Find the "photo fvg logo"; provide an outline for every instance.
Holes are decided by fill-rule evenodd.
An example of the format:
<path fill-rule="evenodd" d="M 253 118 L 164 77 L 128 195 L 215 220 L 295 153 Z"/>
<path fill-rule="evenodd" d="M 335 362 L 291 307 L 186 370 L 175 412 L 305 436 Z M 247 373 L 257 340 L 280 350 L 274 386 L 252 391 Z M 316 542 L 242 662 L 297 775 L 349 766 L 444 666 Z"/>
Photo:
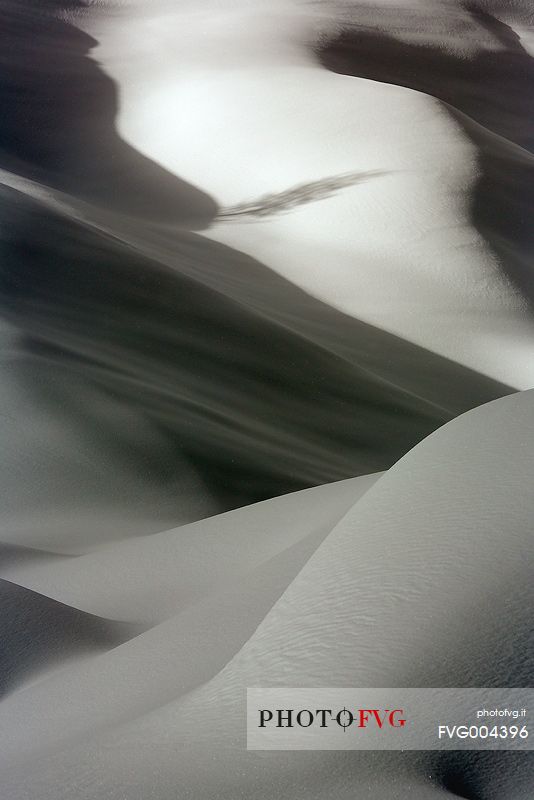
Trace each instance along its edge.
<path fill-rule="evenodd" d="M 534 717 L 534 688 L 427 688 L 275 687 L 248 687 L 246 706 L 247 750 L 451 750 L 455 749 L 522 750 L 534 749 L 534 736 L 529 735 L 529 714 Z M 499 720 L 488 721 L 490 714 Z"/>
<path fill-rule="evenodd" d="M 337 725 L 345 731 L 352 726 L 359 729 L 372 728 L 379 730 L 394 728 L 404 728 L 407 721 L 403 709 L 374 709 L 362 708 L 350 710 L 344 707 L 338 711 L 326 708 L 313 709 L 305 708 L 298 709 L 292 708 L 278 708 L 274 709 L 266 708 L 259 709 L 258 728 L 265 728 L 309 728 L 313 726 L 321 728 L 326 728 Z"/>

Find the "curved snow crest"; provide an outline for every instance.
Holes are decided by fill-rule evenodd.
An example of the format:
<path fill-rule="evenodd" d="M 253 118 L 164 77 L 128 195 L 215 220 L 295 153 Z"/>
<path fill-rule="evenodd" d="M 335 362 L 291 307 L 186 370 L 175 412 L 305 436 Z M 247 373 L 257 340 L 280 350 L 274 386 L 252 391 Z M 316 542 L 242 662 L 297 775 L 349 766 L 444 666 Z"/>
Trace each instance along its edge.
<path fill-rule="evenodd" d="M 521 392 L 463 414 L 420 443 L 383 476 L 322 487 L 277 500 L 271 500 L 221 518 L 221 532 L 247 548 L 240 580 L 208 585 L 177 614 L 108 653 L 61 669 L 2 701 L 1 746 L 6 769 L 1 780 L 10 798 L 62 798 L 61 785 L 76 785 L 76 800 L 126 796 L 141 800 L 149 789 L 163 800 L 173 798 L 177 779 L 183 782 L 190 797 L 235 797 L 235 774 L 253 797 L 270 797 L 290 780 L 292 798 L 305 797 L 311 779 L 338 797 L 372 798 L 386 786 L 397 792 L 406 780 L 424 798 L 439 790 L 424 778 L 430 768 L 423 754 L 405 754 L 403 768 L 393 754 L 300 754 L 251 754 L 243 749 L 244 696 L 247 685 L 307 685 L 478 686 L 526 685 L 534 667 L 534 647 L 530 624 L 534 607 L 531 572 L 534 543 L 531 527 L 534 500 L 528 488 L 534 449 L 534 392 Z M 458 760 L 456 766 L 436 761 L 431 771 L 445 780 L 450 771 L 475 771 L 487 797 L 527 798 L 532 765 L 530 753 L 508 770 L 505 760 L 493 754 L 492 766 Z M 124 555 L 121 580 L 136 583 L 135 559 L 146 560 L 144 543 L 137 550 L 126 543 L 113 546 Z M 60 579 L 67 592 L 69 568 L 75 584 L 81 568 L 70 558 L 54 573 L 46 563 L 41 569 L 42 584 Z M 289 510 L 304 524 L 287 550 L 275 544 L 286 538 L 283 525 Z M 218 518 L 197 524 L 196 539 L 210 541 Z M 178 537 L 181 529 L 154 539 L 154 549 L 166 548 L 169 536 Z M 153 603 L 140 585 L 136 599 Z M 98 790 L 92 782 L 95 767 L 101 776 Z M 310 522 L 323 512 L 325 527 Z M 39 580 L 40 567 L 34 567 L 33 580 Z"/>
<path fill-rule="evenodd" d="M 209 594 L 239 583 L 243 576 L 308 539 L 320 541 L 349 507 L 380 477 L 379 473 L 306 490 L 248 506 L 170 530 L 108 544 L 86 555 L 48 558 L 46 552 L 31 557 L 24 552 L 9 550 L 10 559 L 0 562 L 0 577 L 86 612 L 118 619 L 155 624 L 197 603 Z"/>

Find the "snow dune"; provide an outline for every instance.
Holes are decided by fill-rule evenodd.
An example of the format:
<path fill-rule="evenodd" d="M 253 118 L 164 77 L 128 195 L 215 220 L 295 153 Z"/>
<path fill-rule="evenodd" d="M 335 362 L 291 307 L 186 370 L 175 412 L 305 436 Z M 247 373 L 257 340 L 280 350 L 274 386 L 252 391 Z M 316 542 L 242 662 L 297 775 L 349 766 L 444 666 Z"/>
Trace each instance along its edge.
<path fill-rule="evenodd" d="M 234 797 L 237 785 L 250 796 L 304 796 L 315 781 L 317 795 L 328 790 L 337 797 L 373 797 L 386 790 L 399 797 L 411 786 L 415 797 L 430 797 L 439 791 L 426 776 L 429 771 L 447 787 L 457 774 L 476 775 L 487 797 L 528 798 L 532 759 L 524 753 L 519 770 L 495 753 L 488 767 L 482 754 L 453 762 L 423 754 L 321 754 L 247 753 L 243 743 L 245 688 L 252 685 L 524 685 L 532 671 L 531 613 L 534 600 L 530 578 L 532 502 L 524 487 L 531 470 L 533 395 L 529 392 L 510 396 L 463 415 L 425 440 L 382 477 L 323 487 L 247 508 L 241 537 L 230 525 L 243 511 L 220 517 L 221 537 L 240 540 L 248 555 L 233 551 L 243 566 L 239 579 L 212 584 L 172 616 L 124 644 L 59 669 L 10 694 L 2 703 L 2 780 L 7 796 L 44 799 L 67 797 L 64 787 L 75 787 L 76 797 L 145 797 L 149 790 L 159 798 L 175 797 L 177 782 L 187 797 Z M 146 543 L 115 545 L 124 558 L 116 576 L 133 598 L 138 558 Z M 55 593 L 67 592 L 69 568 L 74 586 L 89 556 L 61 561 Z M 303 524 L 288 548 L 279 550 L 288 513 Z M 44 564 L 25 576 L 26 583 L 41 581 L 41 591 L 55 578 L 50 565 Z M 214 536 L 216 518 L 196 524 L 199 547 Z M 181 529 L 154 538 L 154 555 L 178 535 Z M 153 596 L 137 588 L 136 599 L 153 608 L 159 589 L 156 585 Z M 146 581 L 158 581 L 147 562 Z M 202 560 L 210 572 L 210 557 L 204 553 Z M 345 514 L 351 491 L 355 502 Z M 504 596 L 508 613 L 500 613 Z M 95 595 L 104 592 L 95 581 Z"/>
<path fill-rule="evenodd" d="M 533 670 L 532 497 L 533 395 L 532 168 L 532 10 L 526 2 L 291 0 L 134 0 L 130 2 L 5 0 L 0 31 L 0 256 L 0 637 L 0 795 L 13 800 L 233 800 L 237 799 L 422 800 L 458 796 L 471 800 L 529 800 L 534 770 L 531 754 L 246 752 L 244 692 L 249 685 L 528 686 Z"/>

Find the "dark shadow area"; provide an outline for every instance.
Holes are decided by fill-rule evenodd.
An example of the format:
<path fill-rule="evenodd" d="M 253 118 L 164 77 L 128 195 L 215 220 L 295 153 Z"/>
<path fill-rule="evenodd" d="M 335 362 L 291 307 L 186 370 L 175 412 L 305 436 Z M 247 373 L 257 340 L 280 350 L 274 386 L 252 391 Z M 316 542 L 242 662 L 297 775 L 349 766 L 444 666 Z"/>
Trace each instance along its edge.
<path fill-rule="evenodd" d="M 139 634 L 145 629 L 140 625 L 112 621 L 89 614 L 2 579 L 0 583 L 0 640 L 2 644 L 0 651 L 0 698 L 17 688 L 20 683 L 68 659 L 105 651 L 117 646 Z"/>
<path fill-rule="evenodd" d="M 3 109 L 0 121 L 0 166 L 17 174 L 118 212 L 195 229 L 206 227 L 216 214 L 216 204 L 209 196 L 152 162 L 121 139 L 115 127 L 118 110 L 118 95 L 114 83 L 90 56 L 91 49 L 98 44 L 92 37 L 54 16 L 53 12 L 69 6 L 73 9 L 84 8 L 81 2 L 56 2 L 40 3 L 26 1 L 3 4 L 0 31 L 0 101 Z"/>
<path fill-rule="evenodd" d="M 343 314 L 319 302 L 253 260 L 219 244 L 185 232 L 172 238 L 175 258 L 208 271 L 246 287 L 250 283 L 278 302 L 279 322 L 248 305 L 134 252 L 131 248 L 48 211 L 14 191 L 8 191 L 4 211 L 5 226 L 1 242 L 0 312 L 22 332 L 27 359 L 20 364 L 25 396 L 32 397 L 51 419 L 74 422 L 88 437 L 120 451 L 122 464 L 130 462 L 166 483 L 173 472 L 172 458 L 162 461 L 145 445 L 136 444 L 135 432 L 119 431 L 118 420 L 103 411 L 117 400 L 161 431 L 176 455 L 176 470 L 185 458 L 192 463 L 226 509 L 330 481 L 386 469 L 431 431 L 463 411 L 510 392 L 509 388 Z M 75 397 L 94 396 L 96 390 L 102 401 L 82 413 Z"/>
<path fill-rule="evenodd" d="M 439 756 L 430 767 L 433 776 L 447 792 L 467 800 L 501 800 L 501 798 L 512 797 L 522 800 L 528 800 L 532 795 L 532 787 L 534 780 L 534 756 L 533 752 L 496 751 L 450 751 Z"/>
<path fill-rule="evenodd" d="M 510 27 L 471 3 L 466 8 L 474 20 L 495 37 L 498 48 L 460 56 L 441 47 L 403 42 L 383 32 L 351 28 L 325 44 L 317 53 L 321 63 L 334 72 L 402 86 L 424 92 L 448 104 L 448 110 L 477 147 L 481 172 L 472 200 L 471 214 L 473 223 L 495 251 L 505 272 L 532 304 L 534 300 L 534 272 L 532 266 L 534 250 L 534 227 L 532 223 L 534 200 L 534 106 L 530 99 L 534 90 L 534 60 L 522 46 L 519 38 Z"/>

